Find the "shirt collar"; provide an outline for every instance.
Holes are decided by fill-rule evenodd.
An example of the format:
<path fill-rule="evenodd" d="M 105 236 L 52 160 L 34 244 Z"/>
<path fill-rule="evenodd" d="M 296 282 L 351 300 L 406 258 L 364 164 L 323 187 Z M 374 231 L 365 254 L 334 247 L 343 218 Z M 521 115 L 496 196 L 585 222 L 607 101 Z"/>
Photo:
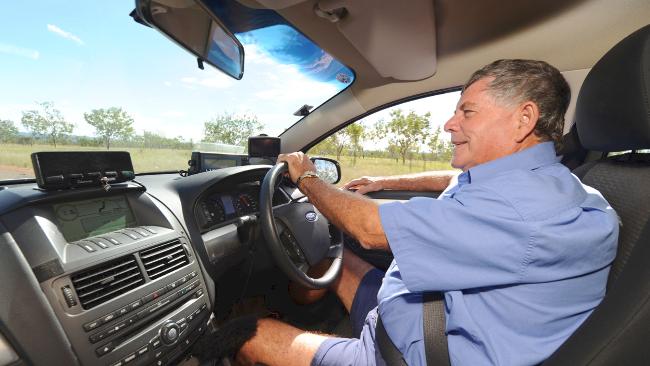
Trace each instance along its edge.
<path fill-rule="evenodd" d="M 519 169 L 532 170 L 547 165 L 559 162 L 560 158 L 556 154 L 553 142 L 543 142 L 513 154 L 502 157 L 476 166 L 462 173 L 458 177 L 458 184 L 460 185 L 479 182 L 490 178 L 501 172 Z"/>

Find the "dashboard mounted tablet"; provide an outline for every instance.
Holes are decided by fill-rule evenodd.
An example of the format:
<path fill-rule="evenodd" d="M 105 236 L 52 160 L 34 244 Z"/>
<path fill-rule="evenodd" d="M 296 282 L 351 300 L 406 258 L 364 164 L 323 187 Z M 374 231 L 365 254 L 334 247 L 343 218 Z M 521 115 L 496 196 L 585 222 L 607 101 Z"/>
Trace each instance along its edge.
<path fill-rule="evenodd" d="M 191 160 L 187 161 L 189 165 L 188 174 L 189 175 L 231 167 L 248 165 L 248 157 L 244 154 L 230 154 L 194 151 L 191 156 Z"/>
<path fill-rule="evenodd" d="M 64 152 L 38 152 L 30 154 L 37 183 L 40 188 L 48 190 L 55 190 L 81 187 L 102 186 L 107 191 L 111 184 L 124 182 L 135 179 L 132 161 L 129 153 L 122 151 L 68 151 Z"/>

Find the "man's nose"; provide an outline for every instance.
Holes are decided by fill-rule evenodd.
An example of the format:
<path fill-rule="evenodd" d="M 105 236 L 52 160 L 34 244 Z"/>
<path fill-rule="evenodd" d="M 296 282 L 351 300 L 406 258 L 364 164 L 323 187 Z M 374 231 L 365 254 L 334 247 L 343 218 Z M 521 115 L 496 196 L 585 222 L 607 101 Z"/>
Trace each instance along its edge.
<path fill-rule="evenodd" d="M 449 133 L 455 131 L 457 131 L 458 124 L 455 112 L 451 117 L 444 125 L 444 131 Z"/>

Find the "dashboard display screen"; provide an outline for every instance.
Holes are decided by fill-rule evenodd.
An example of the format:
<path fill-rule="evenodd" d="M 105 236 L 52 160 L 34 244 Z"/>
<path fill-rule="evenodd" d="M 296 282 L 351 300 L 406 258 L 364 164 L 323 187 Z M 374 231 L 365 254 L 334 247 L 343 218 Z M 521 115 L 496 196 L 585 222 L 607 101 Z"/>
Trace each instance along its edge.
<path fill-rule="evenodd" d="M 90 236 L 98 235 L 136 225 L 134 216 L 125 196 L 113 196 L 108 197 L 71 202 L 53 205 L 53 207 L 59 228 L 68 242 L 74 241 L 86 238 Z"/>
<path fill-rule="evenodd" d="M 205 157 L 203 161 L 203 170 L 213 170 L 225 168 L 229 167 L 233 167 L 241 165 L 239 161 L 233 158 L 223 158 L 209 157 Z"/>

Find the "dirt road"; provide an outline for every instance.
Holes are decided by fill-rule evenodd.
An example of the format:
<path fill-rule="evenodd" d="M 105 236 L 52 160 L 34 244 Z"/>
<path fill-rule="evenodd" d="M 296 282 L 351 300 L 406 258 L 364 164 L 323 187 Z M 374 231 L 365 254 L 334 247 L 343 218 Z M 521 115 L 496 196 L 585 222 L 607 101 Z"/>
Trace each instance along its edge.
<path fill-rule="evenodd" d="M 10 179 L 34 178 L 34 173 L 33 169 L 6 165 L 0 165 L 0 181 Z"/>

